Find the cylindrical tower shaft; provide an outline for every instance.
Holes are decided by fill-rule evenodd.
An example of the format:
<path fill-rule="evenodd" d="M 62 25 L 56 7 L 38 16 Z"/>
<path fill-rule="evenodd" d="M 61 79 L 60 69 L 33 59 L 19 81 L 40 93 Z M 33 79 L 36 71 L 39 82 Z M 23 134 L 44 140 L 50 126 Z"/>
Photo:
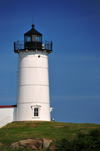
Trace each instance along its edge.
<path fill-rule="evenodd" d="M 19 54 L 19 62 L 18 81 L 18 89 L 17 108 L 17 121 L 28 120 L 37 120 L 50 121 L 50 108 L 49 91 L 49 87 L 48 68 L 48 53 L 44 51 L 32 51 L 34 50 L 25 52 L 27 51 L 21 52 Z"/>

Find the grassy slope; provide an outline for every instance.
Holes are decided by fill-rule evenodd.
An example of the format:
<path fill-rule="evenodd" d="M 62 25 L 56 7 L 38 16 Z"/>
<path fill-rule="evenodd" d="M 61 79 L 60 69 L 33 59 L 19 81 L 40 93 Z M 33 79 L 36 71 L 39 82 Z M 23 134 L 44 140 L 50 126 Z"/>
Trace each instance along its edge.
<path fill-rule="evenodd" d="M 27 139 L 30 138 L 47 138 L 53 140 L 61 139 L 63 138 L 72 139 L 76 137 L 78 132 L 88 133 L 91 129 L 96 129 L 96 128 L 100 129 L 100 124 L 87 124 L 89 123 L 83 124 L 68 123 L 54 122 L 14 122 L 16 123 L 12 123 L 8 124 L 2 128 L 0 130 L 0 143 L 4 144 L 0 147 L 0 151 L 4 150 L 4 149 L 8 151 L 8 150 L 10 151 L 9 147 L 11 143 L 21 140 Z"/>

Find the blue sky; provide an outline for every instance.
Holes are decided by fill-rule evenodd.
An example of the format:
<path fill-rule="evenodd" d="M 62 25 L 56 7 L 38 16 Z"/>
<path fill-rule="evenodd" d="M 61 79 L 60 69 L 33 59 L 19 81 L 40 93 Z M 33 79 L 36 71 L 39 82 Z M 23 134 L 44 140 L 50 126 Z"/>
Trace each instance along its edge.
<path fill-rule="evenodd" d="M 51 106 L 55 108 L 51 115 L 56 121 L 66 122 L 85 123 L 96 123 L 100 124 L 100 0 L 36 0 L 0 0 L 0 105 L 7 105 L 16 104 L 17 94 L 17 79 L 18 57 L 13 51 L 13 42 L 17 40 L 23 40 L 24 38 L 23 34 L 31 29 L 32 19 L 32 15 L 34 15 L 34 23 L 37 30 L 43 34 L 43 40 L 53 41 L 53 53 L 49 55 L 49 68 L 50 90 Z"/>

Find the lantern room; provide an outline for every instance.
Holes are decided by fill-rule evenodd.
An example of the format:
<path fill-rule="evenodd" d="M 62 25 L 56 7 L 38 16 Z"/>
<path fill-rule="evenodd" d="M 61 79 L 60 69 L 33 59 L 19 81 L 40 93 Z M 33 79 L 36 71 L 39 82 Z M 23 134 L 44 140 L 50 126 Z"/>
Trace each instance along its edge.
<path fill-rule="evenodd" d="M 29 51 L 33 50 L 46 51 L 50 53 L 52 52 L 52 41 L 47 41 L 46 39 L 44 43 L 43 44 L 42 38 L 42 34 L 35 29 L 34 27 L 35 27 L 33 23 L 32 26 L 31 30 L 30 30 L 24 34 L 24 41 L 19 41 L 18 39 L 15 43 L 14 41 L 14 51 L 15 53 L 19 53 L 21 51 Z"/>
<path fill-rule="evenodd" d="M 32 48 L 37 49 L 42 49 L 42 34 L 36 30 L 35 31 L 34 24 L 32 24 L 32 29 L 25 33 L 24 36 L 24 40 L 25 48 L 32 49 Z"/>

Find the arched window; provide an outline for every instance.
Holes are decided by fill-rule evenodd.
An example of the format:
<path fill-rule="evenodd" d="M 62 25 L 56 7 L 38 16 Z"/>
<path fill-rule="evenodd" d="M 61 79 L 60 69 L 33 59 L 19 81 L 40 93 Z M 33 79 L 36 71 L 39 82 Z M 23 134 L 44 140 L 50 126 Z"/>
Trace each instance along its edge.
<path fill-rule="evenodd" d="M 38 108 L 34 108 L 34 116 L 38 116 Z"/>

